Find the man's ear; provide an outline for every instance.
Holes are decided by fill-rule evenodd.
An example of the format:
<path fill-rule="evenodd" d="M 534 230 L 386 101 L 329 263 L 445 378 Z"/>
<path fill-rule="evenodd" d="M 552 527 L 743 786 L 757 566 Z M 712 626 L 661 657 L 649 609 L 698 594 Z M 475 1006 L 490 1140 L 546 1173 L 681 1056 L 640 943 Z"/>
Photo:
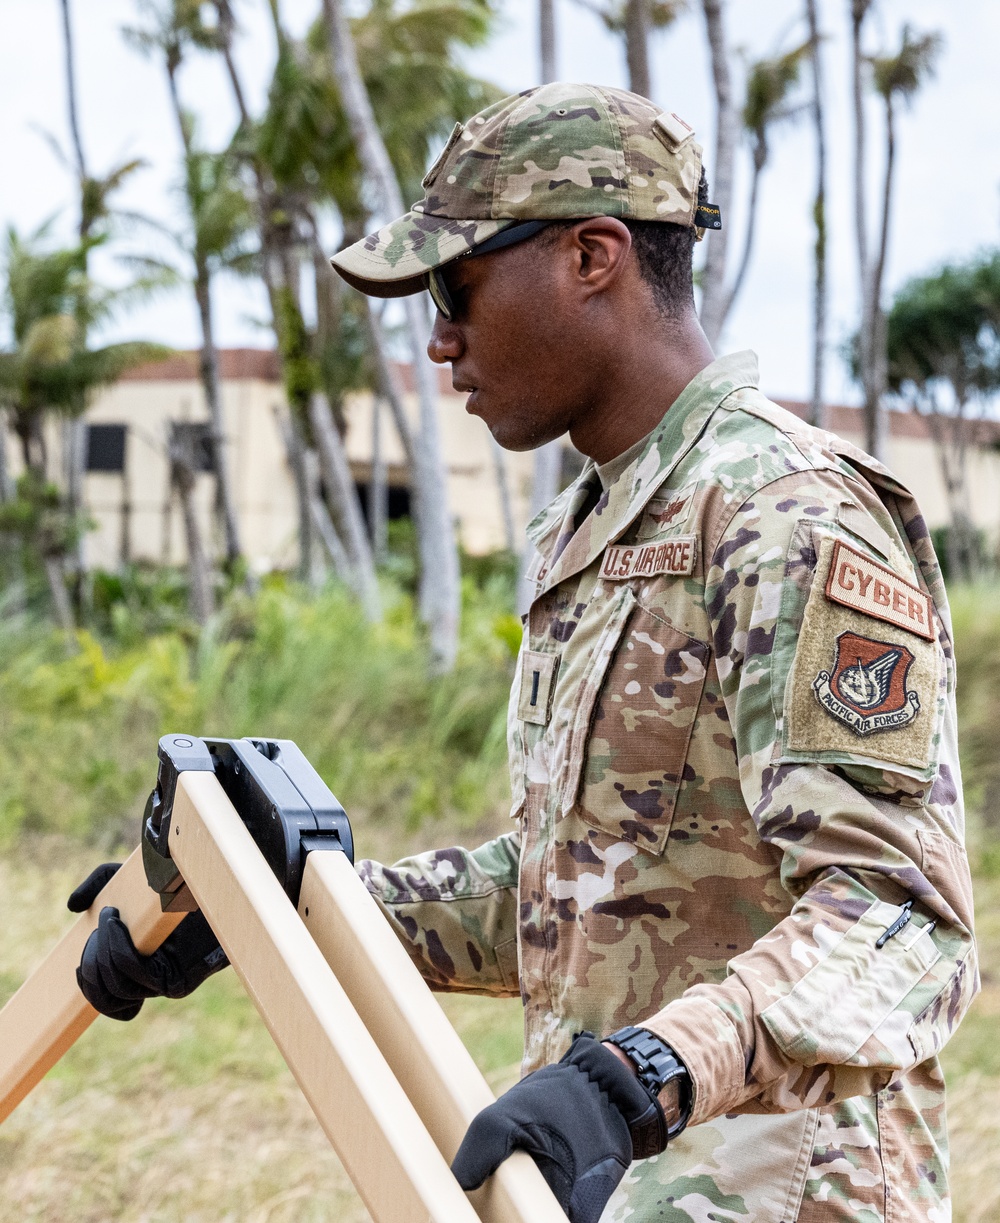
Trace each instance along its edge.
<path fill-rule="evenodd" d="M 631 234 L 626 225 L 617 218 L 601 216 L 580 221 L 566 231 L 566 239 L 574 253 L 574 269 L 579 287 L 586 297 L 605 292 L 618 282 L 624 271 L 632 243 Z"/>

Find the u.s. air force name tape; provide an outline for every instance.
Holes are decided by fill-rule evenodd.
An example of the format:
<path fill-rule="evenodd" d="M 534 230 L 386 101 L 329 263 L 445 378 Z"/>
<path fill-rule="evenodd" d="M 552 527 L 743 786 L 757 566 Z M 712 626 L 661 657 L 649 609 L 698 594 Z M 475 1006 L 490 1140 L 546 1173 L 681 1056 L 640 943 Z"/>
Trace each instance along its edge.
<path fill-rule="evenodd" d="M 696 556 L 696 535 L 679 535 L 664 541 L 626 546 L 609 546 L 605 551 L 600 577 L 607 580 L 626 580 L 637 577 L 655 576 L 664 574 L 690 576 L 694 571 Z"/>

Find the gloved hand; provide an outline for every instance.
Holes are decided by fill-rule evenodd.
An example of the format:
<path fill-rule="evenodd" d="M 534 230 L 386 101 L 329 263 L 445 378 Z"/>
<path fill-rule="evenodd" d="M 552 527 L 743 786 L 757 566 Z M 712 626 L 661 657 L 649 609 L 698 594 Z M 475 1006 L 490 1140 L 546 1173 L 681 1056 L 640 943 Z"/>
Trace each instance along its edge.
<path fill-rule="evenodd" d="M 528 1075 L 474 1119 L 454 1159 L 452 1170 L 464 1190 L 478 1188 L 517 1147 L 530 1153 L 572 1223 L 596 1223 L 634 1156 L 629 1126 L 658 1113 L 666 1133 L 661 1107 L 621 1061 L 587 1032 L 576 1037 L 571 1048 L 561 1061 Z"/>
<path fill-rule="evenodd" d="M 98 926 L 86 943 L 77 972 L 78 984 L 87 1001 L 98 1011 L 113 1018 L 127 1021 L 137 1015 L 145 998 L 157 996 L 180 998 L 192 992 L 209 976 L 227 966 L 229 961 L 201 911 L 188 914 L 157 950 L 148 957 L 137 951 L 117 909 L 106 905 L 101 912 Z M 118 864 L 108 863 L 97 868 L 71 895 L 67 903 L 72 912 L 81 912 L 90 907 L 99 892 L 118 869 Z"/>

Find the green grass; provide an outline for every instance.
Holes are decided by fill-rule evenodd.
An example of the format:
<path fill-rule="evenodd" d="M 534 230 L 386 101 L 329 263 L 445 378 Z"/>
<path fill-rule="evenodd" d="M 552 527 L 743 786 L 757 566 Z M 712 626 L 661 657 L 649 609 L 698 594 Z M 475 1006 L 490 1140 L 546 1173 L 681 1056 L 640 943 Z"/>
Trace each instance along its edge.
<path fill-rule="evenodd" d="M 336 589 L 312 599 L 276 581 L 252 600 L 235 596 L 197 643 L 177 629 L 135 642 L 128 632 L 104 641 L 80 632 L 71 658 L 59 637 L 23 626 L 0 633 L 0 843 L 11 843 L 23 832 L 57 832 L 110 845 L 133 842 L 137 812 L 155 777 L 154 743 L 161 734 L 178 731 L 227 737 L 254 735 L 294 739 L 349 809 L 409 830 L 444 816 L 453 824 L 472 823 L 505 803 L 505 701 L 521 626 L 506 610 L 500 586 L 466 584 L 466 624 L 457 668 L 449 675 L 434 679 L 407 599 L 390 591 L 386 623 L 373 628 L 364 622 L 354 604 Z"/>

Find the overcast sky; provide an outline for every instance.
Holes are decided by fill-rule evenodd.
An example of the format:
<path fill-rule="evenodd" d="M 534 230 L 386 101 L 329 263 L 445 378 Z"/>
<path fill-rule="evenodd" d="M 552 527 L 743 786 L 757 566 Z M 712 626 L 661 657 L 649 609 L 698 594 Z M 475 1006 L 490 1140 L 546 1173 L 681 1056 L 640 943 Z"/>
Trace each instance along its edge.
<path fill-rule="evenodd" d="M 898 173 L 887 276 L 889 292 L 909 278 L 1000 241 L 1000 116 L 995 53 L 1000 43 L 1000 5 L 993 0 L 881 0 L 868 35 L 871 52 L 896 46 L 904 20 L 920 31 L 940 30 L 946 40 L 935 77 L 899 121 Z M 807 397 L 810 389 L 812 204 L 814 161 L 811 126 L 805 119 L 775 134 L 773 156 L 763 184 L 760 217 L 750 274 L 722 341 L 724 350 L 752 347 L 760 354 L 764 389 L 775 396 Z M 92 174 L 132 156 L 150 163 L 119 197 L 119 204 L 176 224 L 179 147 L 161 68 L 125 46 L 120 28 L 138 18 L 133 0 L 73 0 L 83 144 Z M 73 185 L 42 132 L 68 147 L 59 0 L 0 0 L 0 221 L 26 233 L 56 213 L 56 233 L 69 237 L 76 219 Z M 856 324 L 857 277 L 853 230 L 849 48 L 845 21 L 850 0 L 820 0 L 828 91 L 829 135 L 831 324 L 828 399 L 856 400 L 836 350 Z M 711 180 L 714 111 L 701 7 L 690 0 L 687 13 L 671 29 L 654 35 L 651 55 L 654 99 L 692 123 L 704 145 Z M 562 78 L 625 86 L 623 44 L 573 0 L 557 0 L 558 68 Z M 470 69 L 512 91 L 537 83 L 536 0 L 502 0 L 499 31 L 489 46 L 468 57 Z M 731 44 L 750 58 L 792 46 L 803 37 L 800 0 L 730 0 L 727 16 Z M 220 65 L 207 57 L 184 66 L 180 82 L 185 103 L 198 112 L 203 138 L 220 148 L 234 129 L 235 114 Z M 194 305 L 181 289 L 134 312 L 107 332 L 108 338 L 142 337 L 189 348 L 199 341 Z M 219 281 L 217 292 L 217 340 L 223 346 L 271 344 L 262 292 L 251 284 Z M 238 56 L 256 108 L 261 107 L 274 54 L 265 0 L 236 0 L 244 30 Z M 871 199 L 876 200 L 884 148 L 883 119 L 874 99 L 870 101 Z M 295 34 L 303 31 L 319 9 L 318 0 L 283 0 L 284 20 Z M 747 164 L 743 160 L 731 224 L 735 246 L 742 243 Z M 96 272 L 110 280 L 119 274 L 103 254 Z"/>

